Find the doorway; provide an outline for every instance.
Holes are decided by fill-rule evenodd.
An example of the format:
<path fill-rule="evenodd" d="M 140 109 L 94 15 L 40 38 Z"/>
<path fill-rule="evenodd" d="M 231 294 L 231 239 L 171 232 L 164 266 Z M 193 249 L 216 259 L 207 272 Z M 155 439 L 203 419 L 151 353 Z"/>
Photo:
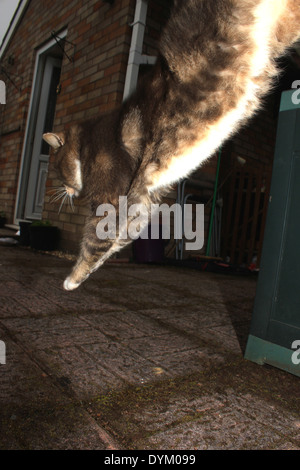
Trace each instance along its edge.
<path fill-rule="evenodd" d="M 63 48 L 53 41 L 37 52 L 32 91 L 24 142 L 16 208 L 16 221 L 25 220 L 40 220 L 42 215 L 48 168 L 50 150 L 48 145 L 43 141 L 42 137 L 43 133 L 48 132 L 52 130 L 55 113 L 56 101 L 62 65 Z"/>

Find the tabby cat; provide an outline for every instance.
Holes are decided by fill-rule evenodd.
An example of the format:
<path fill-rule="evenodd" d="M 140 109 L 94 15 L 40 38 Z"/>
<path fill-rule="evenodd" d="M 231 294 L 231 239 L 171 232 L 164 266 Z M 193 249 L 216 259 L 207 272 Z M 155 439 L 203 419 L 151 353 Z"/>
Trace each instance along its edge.
<path fill-rule="evenodd" d="M 46 133 L 43 138 L 56 150 L 56 165 L 69 196 L 84 196 L 90 203 L 92 215 L 87 219 L 79 256 L 76 264 L 64 283 L 65 290 L 75 289 L 97 269 L 114 253 L 131 241 L 117 236 L 115 240 L 99 240 L 96 233 L 96 227 L 99 220 L 95 212 L 98 205 L 104 203 L 114 204 L 117 209 L 119 195 L 127 196 L 129 205 L 135 203 L 149 204 L 160 199 L 163 189 L 182 178 L 190 174 L 248 119 L 260 105 L 261 99 L 270 89 L 272 77 L 278 74 L 274 61 L 286 51 L 300 36 L 300 0 L 174 0 L 172 14 L 161 36 L 157 62 L 150 74 L 146 76 L 134 94 L 115 111 L 92 120 L 72 125 L 65 133 Z"/>

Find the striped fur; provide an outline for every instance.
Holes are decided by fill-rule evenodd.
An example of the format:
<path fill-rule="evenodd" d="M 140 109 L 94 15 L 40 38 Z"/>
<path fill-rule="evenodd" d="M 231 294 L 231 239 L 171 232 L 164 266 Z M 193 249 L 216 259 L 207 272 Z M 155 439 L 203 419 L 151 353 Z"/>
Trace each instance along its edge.
<path fill-rule="evenodd" d="M 300 36 L 300 0 L 174 0 L 173 12 L 162 34 L 157 63 L 152 72 L 143 81 L 134 95 L 117 110 L 110 114 L 72 127 L 66 135 L 56 137 L 64 144 L 56 146 L 58 168 L 66 181 L 66 173 L 71 172 L 67 179 L 72 187 L 78 191 L 78 180 L 82 181 L 80 193 L 91 203 L 92 213 L 87 223 L 78 260 L 72 272 L 65 282 L 64 287 L 69 290 L 76 288 L 112 254 L 121 249 L 129 240 L 100 241 L 96 235 L 96 227 L 99 220 L 95 215 L 95 210 L 98 205 L 105 202 L 117 203 L 119 195 L 127 195 L 129 203 L 157 201 L 165 188 L 194 171 L 227 139 L 259 109 L 262 97 L 268 92 L 272 84 L 272 78 L 278 74 L 274 61 L 288 50 Z M 76 160 L 81 164 L 72 164 Z"/>

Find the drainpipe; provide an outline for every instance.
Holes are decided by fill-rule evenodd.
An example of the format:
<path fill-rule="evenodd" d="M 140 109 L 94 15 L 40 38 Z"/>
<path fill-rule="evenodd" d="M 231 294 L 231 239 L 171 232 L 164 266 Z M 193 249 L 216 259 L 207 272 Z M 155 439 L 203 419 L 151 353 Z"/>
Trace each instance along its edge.
<path fill-rule="evenodd" d="M 123 97 L 124 101 L 135 90 L 138 80 L 139 66 L 142 64 L 149 64 L 154 65 L 156 61 L 156 57 L 144 55 L 142 53 L 147 14 L 148 0 L 136 0 L 136 4 L 134 21 L 131 25 L 133 28 L 128 62 Z"/>

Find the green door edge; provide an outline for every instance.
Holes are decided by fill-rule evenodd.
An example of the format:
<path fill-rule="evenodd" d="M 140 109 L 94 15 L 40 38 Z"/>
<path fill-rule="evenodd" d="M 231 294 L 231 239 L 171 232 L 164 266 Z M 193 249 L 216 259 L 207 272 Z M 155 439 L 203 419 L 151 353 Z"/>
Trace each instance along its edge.
<path fill-rule="evenodd" d="M 244 357 L 246 359 L 261 365 L 266 364 L 279 368 L 299 377 L 300 377 L 300 364 L 295 364 L 292 359 L 296 362 L 300 361 L 300 351 L 288 349 L 252 335 L 249 335 L 246 349 Z"/>

